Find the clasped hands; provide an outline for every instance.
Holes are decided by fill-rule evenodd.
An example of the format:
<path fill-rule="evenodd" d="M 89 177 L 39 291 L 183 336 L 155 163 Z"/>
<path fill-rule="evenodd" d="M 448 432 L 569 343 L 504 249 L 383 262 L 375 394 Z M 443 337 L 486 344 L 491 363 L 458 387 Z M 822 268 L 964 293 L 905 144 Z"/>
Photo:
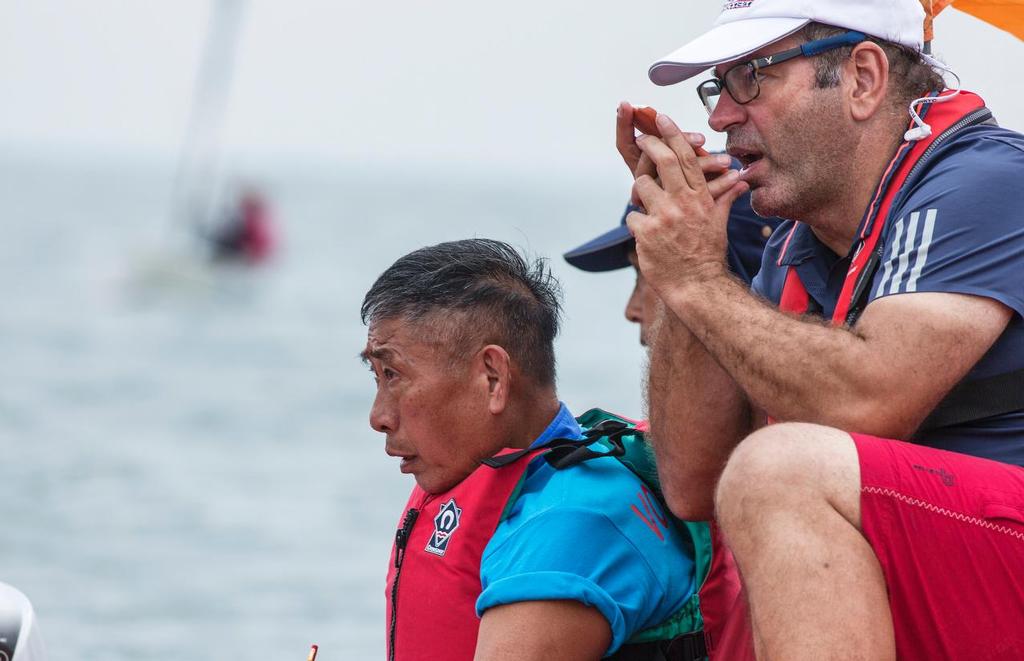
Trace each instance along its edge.
<path fill-rule="evenodd" d="M 748 190 L 748 185 L 740 180 L 738 172 L 729 168 L 730 158 L 724 154 L 697 156 L 693 148 L 704 143 L 703 134 L 682 132 L 670 118 L 659 113 L 656 122 L 662 138 L 646 135 L 635 136 L 632 105 L 624 102 L 617 109 L 616 134 L 617 148 L 634 177 L 632 200 L 646 211 L 629 213 L 627 224 L 635 239 L 640 271 L 664 300 L 672 288 L 688 286 L 726 272 L 726 230 L 730 208 L 735 200 Z"/>

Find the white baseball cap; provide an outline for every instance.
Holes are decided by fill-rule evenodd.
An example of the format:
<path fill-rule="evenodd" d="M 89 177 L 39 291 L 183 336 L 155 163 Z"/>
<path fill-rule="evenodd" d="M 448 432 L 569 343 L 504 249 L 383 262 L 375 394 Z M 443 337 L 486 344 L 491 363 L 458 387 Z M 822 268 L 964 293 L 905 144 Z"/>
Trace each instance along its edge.
<path fill-rule="evenodd" d="M 921 51 L 923 43 L 925 13 L 919 0 L 726 0 L 719 16 L 710 30 L 656 62 L 649 69 L 650 81 L 662 86 L 678 83 L 718 64 L 737 59 L 754 52 L 797 31 L 809 23 L 816 22 L 859 32 Z M 935 66 L 946 68 L 941 63 L 923 54 L 924 59 Z"/>

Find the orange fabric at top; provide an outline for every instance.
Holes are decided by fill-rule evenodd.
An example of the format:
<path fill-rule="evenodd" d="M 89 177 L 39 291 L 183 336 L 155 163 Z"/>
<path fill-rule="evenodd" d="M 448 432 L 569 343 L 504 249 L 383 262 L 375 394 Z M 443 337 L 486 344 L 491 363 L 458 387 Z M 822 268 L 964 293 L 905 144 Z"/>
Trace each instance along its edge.
<path fill-rule="evenodd" d="M 1024 40 L 1024 0 L 954 0 L 953 4 L 954 8 L 972 15 L 1014 35 L 1019 39 Z"/>
<path fill-rule="evenodd" d="M 953 2 L 953 0 L 920 0 L 926 15 L 924 25 L 924 42 L 932 41 L 934 37 L 933 26 L 933 18 Z"/>
<path fill-rule="evenodd" d="M 924 31 L 924 41 L 932 41 L 933 35 L 932 18 L 951 5 L 961 11 L 972 15 L 1012 34 L 1018 38 L 1024 40 L 1024 0 L 920 0 L 926 12 Z"/>

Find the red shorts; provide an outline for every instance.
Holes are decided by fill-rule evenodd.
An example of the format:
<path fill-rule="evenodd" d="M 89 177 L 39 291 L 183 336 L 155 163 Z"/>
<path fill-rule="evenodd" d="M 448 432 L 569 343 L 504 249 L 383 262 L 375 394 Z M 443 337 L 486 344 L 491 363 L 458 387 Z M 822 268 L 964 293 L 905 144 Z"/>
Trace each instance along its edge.
<path fill-rule="evenodd" d="M 862 529 L 880 561 L 888 588 L 895 631 L 897 653 L 900 660 L 927 659 L 1024 659 L 1024 468 L 973 457 L 865 435 L 851 434 L 858 450 L 861 470 Z"/>

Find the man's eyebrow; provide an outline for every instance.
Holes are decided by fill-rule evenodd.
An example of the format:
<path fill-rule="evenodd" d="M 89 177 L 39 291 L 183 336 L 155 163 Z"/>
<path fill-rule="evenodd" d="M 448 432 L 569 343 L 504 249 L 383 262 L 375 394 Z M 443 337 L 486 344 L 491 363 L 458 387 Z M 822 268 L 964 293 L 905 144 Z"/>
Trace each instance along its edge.
<path fill-rule="evenodd" d="M 371 358 L 379 360 L 388 360 L 393 358 L 394 354 L 393 350 L 386 348 L 377 348 L 370 350 L 363 350 L 359 355 L 360 359 L 365 363 L 369 363 Z"/>

